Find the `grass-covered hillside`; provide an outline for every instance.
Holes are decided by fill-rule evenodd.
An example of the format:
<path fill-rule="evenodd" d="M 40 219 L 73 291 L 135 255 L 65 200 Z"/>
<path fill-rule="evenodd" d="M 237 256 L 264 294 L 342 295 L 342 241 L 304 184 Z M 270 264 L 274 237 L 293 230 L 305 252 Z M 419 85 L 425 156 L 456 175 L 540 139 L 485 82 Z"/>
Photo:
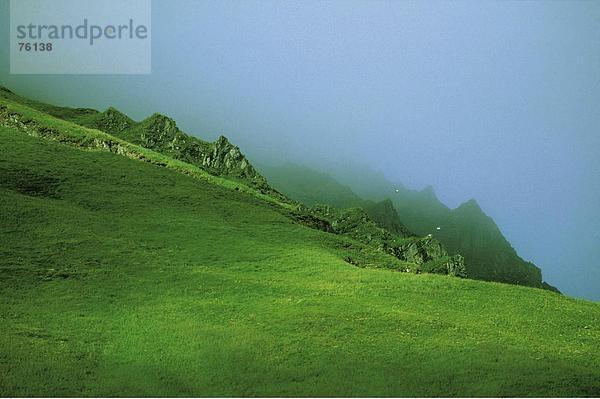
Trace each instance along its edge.
<path fill-rule="evenodd" d="M 239 149 L 222 136 L 214 143 L 205 142 L 178 129 L 174 120 L 157 113 L 137 123 L 112 107 L 103 112 L 85 108 L 70 108 L 53 106 L 26 99 L 0 87 L 0 126 L 11 128 L 28 135 L 50 139 L 82 149 L 110 152 L 175 170 L 202 180 L 247 193 L 276 205 L 283 212 L 293 219 L 310 227 L 344 236 L 358 242 L 350 245 L 349 250 L 353 255 L 345 257 L 349 263 L 361 267 L 390 268 L 400 271 L 419 273 L 424 272 L 467 277 L 463 257 L 459 255 L 450 255 L 438 240 L 426 236 L 418 237 L 406 230 L 399 221 L 387 218 L 390 212 L 389 206 L 366 207 L 367 211 L 359 208 L 342 211 L 328 207 L 324 209 L 312 208 L 291 199 L 272 188 L 254 168 Z"/>
<path fill-rule="evenodd" d="M 307 227 L 288 215 L 287 205 L 241 184 L 209 175 L 194 165 L 175 160 L 98 131 L 68 125 L 12 103 L 5 103 L 4 116 L 18 110 L 27 119 L 0 127 L 0 396 L 554 396 L 600 396 L 600 305 L 537 289 L 427 274 L 416 274 L 352 266 L 346 257 L 363 255 L 368 249 L 352 238 Z"/>

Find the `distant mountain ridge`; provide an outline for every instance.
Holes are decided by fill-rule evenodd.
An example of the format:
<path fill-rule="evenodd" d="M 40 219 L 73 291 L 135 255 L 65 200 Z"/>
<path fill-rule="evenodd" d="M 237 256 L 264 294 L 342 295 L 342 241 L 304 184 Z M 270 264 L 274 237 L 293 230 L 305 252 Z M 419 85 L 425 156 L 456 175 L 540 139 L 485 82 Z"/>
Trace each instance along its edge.
<path fill-rule="evenodd" d="M 261 169 L 268 180 L 276 173 L 281 174 L 273 182 L 276 188 L 294 198 L 298 190 L 295 182 L 302 181 L 301 187 L 305 190 L 302 195 L 312 201 L 325 203 L 338 192 L 343 200 L 337 201 L 338 206 L 347 202 L 347 198 L 351 198 L 350 203 L 360 202 L 361 206 L 370 211 L 370 216 L 383 227 L 394 229 L 389 223 L 400 223 L 401 227 L 420 236 L 425 236 L 430 234 L 444 245 L 450 254 L 457 253 L 464 255 L 468 277 L 484 280 L 516 284 L 559 291 L 554 287 L 543 281 L 540 268 L 535 265 L 520 258 L 514 249 L 502 234 L 493 219 L 486 215 L 474 199 L 466 202 L 455 209 L 451 209 L 440 202 L 431 186 L 421 191 L 410 190 L 402 185 L 390 183 L 381 176 L 363 170 L 361 175 L 348 177 L 348 184 L 342 184 L 332 177 L 320 172 L 311 172 L 309 168 L 289 165 L 281 167 L 265 167 Z M 322 196 L 320 191 L 310 188 L 315 186 L 314 182 L 326 180 L 328 185 L 328 196 Z M 374 210 L 374 204 L 388 209 L 383 214 Z M 395 210 L 397 221 L 390 216 L 390 209 Z M 287 178 L 281 172 L 293 175 Z"/>

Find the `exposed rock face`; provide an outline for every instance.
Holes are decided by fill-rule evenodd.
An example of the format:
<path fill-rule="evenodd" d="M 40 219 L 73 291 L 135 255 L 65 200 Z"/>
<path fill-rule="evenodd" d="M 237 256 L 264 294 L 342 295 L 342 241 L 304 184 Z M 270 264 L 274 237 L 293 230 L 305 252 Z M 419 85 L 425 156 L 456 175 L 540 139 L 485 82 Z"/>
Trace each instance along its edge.
<path fill-rule="evenodd" d="M 466 271 L 463 258 L 459 255 L 449 256 L 439 241 L 429 237 L 402 237 L 391 233 L 387 230 L 378 226 L 367 214 L 362 208 L 352 208 L 340 211 L 328 206 L 317 206 L 312 208 L 304 208 L 302 212 L 329 222 L 332 231 L 337 234 L 348 236 L 360 242 L 365 243 L 379 251 L 389 254 L 406 263 L 410 264 L 409 270 L 417 272 L 423 271 L 434 273 L 466 277 Z"/>
<path fill-rule="evenodd" d="M 202 165 L 207 168 L 213 170 L 225 175 L 241 177 L 247 179 L 257 180 L 260 176 L 260 180 L 265 180 L 257 172 L 254 168 L 240 151 L 238 147 L 231 144 L 226 137 L 220 136 L 216 142 L 212 144 L 211 150 L 202 155 Z"/>
<path fill-rule="evenodd" d="M 271 190 L 266 181 L 253 167 L 237 146 L 230 143 L 224 136 L 220 136 L 216 142 L 209 143 L 188 135 L 181 131 L 174 120 L 160 114 L 155 114 L 138 124 L 114 109 L 110 108 L 95 122 L 98 128 L 126 140 L 182 161 L 196 165 L 215 175 L 240 179 L 263 191 Z"/>
<path fill-rule="evenodd" d="M 445 274 L 462 277 L 467 277 L 467 274 L 464 259 L 461 255 L 456 255 L 450 256 L 440 242 L 430 237 L 418 238 L 413 237 L 410 241 L 399 246 L 396 250 L 396 256 L 400 259 L 419 265 L 418 271 L 422 271 L 439 274 Z"/>
<path fill-rule="evenodd" d="M 446 262 L 445 266 L 447 271 L 448 269 L 448 274 L 461 277 L 466 277 L 468 276 L 464 259 L 463 255 L 455 254 L 457 255 L 450 256 Z"/>
<path fill-rule="evenodd" d="M 174 120 L 165 116 L 158 114 L 154 114 L 148 119 L 141 123 L 145 124 L 139 130 L 139 135 L 141 142 L 150 148 L 152 147 L 163 148 L 167 148 L 171 150 L 180 150 L 187 145 L 187 136 L 179 130 Z"/>
<path fill-rule="evenodd" d="M 159 114 L 154 114 L 149 118 L 120 133 L 121 137 L 129 141 L 180 160 L 193 164 L 200 167 L 202 157 L 208 150 L 209 144 L 193 137 L 187 135 L 178 129 L 175 120 Z"/>
<path fill-rule="evenodd" d="M 424 238 L 414 238 L 407 241 L 397 247 L 397 256 L 401 259 L 414 263 L 421 264 L 447 256 L 446 252 L 440 242 L 429 237 Z"/>

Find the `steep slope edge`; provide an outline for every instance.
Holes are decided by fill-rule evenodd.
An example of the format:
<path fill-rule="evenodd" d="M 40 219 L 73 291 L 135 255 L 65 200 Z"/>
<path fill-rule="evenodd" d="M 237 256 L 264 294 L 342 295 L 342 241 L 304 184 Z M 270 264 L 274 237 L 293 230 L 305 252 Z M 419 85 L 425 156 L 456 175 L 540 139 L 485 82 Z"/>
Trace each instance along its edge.
<path fill-rule="evenodd" d="M 363 266 L 382 267 L 382 264 L 400 271 L 427 272 L 466 276 L 461 256 L 450 257 L 436 240 L 413 238 L 411 243 L 396 244 L 390 233 L 378 227 L 365 214 L 360 217 L 361 223 L 342 229 L 331 228 L 336 219 L 330 217 L 333 213 L 324 215 L 294 202 L 268 186 L 265 180 L 245 160 L 242 154 L 223 137 L 212 144 L 187 136 L 176 128 L 174 121 L 157 114 L 137 124 L 113 108 L 101 113 L 87 109 L 58 108 L 26 100 L 22 102 L 36 105 L 37 110 L 5 98 L 0 107 L 0 126 L 12 128 L 33 136 L 39 136 L 86 149 L 98 149 L 141 160 L 165 167 L 240 191 L 246 192 L 280 206 L 282 211 L 294 220 L 308 226 L 352 238 L 368 246 L 368 261 L 359 263 Z M 85 125 L 99 127 L 153 148 L 142 147 Z M 67 114 L 79 124 L 42 113 L 39 109 L 51 109 L 54 113 Z M 382 261 L 381 254 L 390 255 L 404 263 Z M 237 174 L 241 170 L 249 173 L 244 180 L 239 174 L 233 176 L 234 180 L 230 181 L 232 168 Z M 171 155 L 175 155 L 188 161 L 175 160 Z M 187 140 L 186 151 L 180 151 Z M 201 160 L 203 168 L 195 165 Z M 211 170 L 216 176 L 206 173 Z M 224 179 L 219 176 L 224 174 L 228 179 Z M 374 239 L 373 231 L 379 239 Z"/>

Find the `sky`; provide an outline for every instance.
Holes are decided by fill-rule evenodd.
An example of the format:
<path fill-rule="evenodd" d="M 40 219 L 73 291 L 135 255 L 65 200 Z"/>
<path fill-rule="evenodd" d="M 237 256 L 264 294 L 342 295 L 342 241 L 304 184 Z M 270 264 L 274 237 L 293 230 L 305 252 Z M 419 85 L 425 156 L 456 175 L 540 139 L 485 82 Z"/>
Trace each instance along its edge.
<path fill-rule="evenodd" d="M 285 159 L 327 170 L 346 164 L 364 165 L 415 190 L 432 184 L 439 198 L 452 208 L 473 197 L 494 220 L 519 254 L 542 268 L 544 279 L 569 295 L 600 301 L 600 2 L 594 1 L 442 1 L 244 1 L 153 1 L 152 5 L 152 73 L 148 75 L 9 75 L 7 39 L 0 48 L 0 83 L 20 94 L 56 104 L 104 109 L 112 105 L 139 120 L 157 111 L 175 119 L 184 131 L 211 141 L 223 133 L 253 159 L 262 161 Z M 8 37 L 8 0 L 0 0 L 0 35 Z"/>

